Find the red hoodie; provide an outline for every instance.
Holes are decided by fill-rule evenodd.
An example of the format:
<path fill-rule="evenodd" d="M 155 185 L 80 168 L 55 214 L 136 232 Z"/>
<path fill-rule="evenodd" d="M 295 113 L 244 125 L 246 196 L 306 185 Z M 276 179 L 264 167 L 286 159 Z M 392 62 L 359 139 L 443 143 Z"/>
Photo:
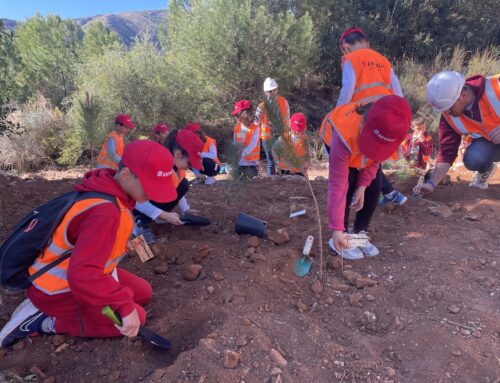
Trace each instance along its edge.
<path fill-rule="evenodd" d="M 68 267 L 68 281 L 71 291 L 66 293 L 52 295 L 48 295 L 31 285 L 29 295 L 32 300 L 48 304 L 55 305 L 59 302 L 66 302 L 72 295 L 80 305 L 101 307 L 109 305 L 123 317 L 131 313 L 135 308 L 131 288 L 121 286 L 111 275 L 104 275 L 103 270 L 115 241 L 120 219 L 120 212 L 114 204 L 108 203 L 98 205 L 80 214 L 73 219 L 68 227 L 68 240 L 75 245 Z M 109 169 L 99 169 L 87 173 L 80 184 L 75 186 L 76 190 L 82 192 L 94 191 L 116 196 L 124 206 L 131 210 L 135 207 L 135 201 L 128 196 L 114 177 L 117 171 Z"/>

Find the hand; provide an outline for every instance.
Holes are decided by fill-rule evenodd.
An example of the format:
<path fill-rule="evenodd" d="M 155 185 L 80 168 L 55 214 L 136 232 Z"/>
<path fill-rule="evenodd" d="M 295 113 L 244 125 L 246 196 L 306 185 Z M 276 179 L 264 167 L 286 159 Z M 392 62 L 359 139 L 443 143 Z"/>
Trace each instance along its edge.
<path fill-rule="evenodd" d="M 332 235 L 332 239 L 335 247 L 338 251 L 341 251 L 348 248 L 348 244 L 346 234 L 342 231 L 334 231 Z"/>
<path fill-rule="evenodd" d="M 355 191 L 354 196 L 352 202 L 352 207 L 355 212 L 359 211 L 363 208 L 366 186 L 359 186 Z"/>
<path fill-rule="evenodd" d="M 496 127 L 491 133 L 490 131 L 489 137 L 494 144 L 500 144 L 500 126 L 498 127 Z"/>
<path fill-rule="evenodd" d="M 160 214 L 159 218 L 163 219 L 164 220 L 171 224 L 176 225 L 182 225 L 185 223 L 180 219 L 179 214 L 178 214 L 174 212 L 164 212 Z"/>
<path fill-rule="evenodd" d="M 192 214 L 197 215 L 201 212 L 199 210 L 193 209 L 190 208 L 190 209 L 184 212 L 184 214 Z"/>
<path fill-rule="evenodd" d="M 423 183 L 419 185 L 418 184 L 413 188 L 413 192 L 418 195 L 422 195 L 430 193 L 434 191 L 436 189 L 429 183 Z"/>
<path fill-rule="evenodd" d="M 119 330 L 121 334 L 128 337 L 132 337 L 137 336 L 139 330 L 140 324 L 138 313 L 135 308 L 130 314 L 122 318 L 122 326 L 114 325 Z"/>

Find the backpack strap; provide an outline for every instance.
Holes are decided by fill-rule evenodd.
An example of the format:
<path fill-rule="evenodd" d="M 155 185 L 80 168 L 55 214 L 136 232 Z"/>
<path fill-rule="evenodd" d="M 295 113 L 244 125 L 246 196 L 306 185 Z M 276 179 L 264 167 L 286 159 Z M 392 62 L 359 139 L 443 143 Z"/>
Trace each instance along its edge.
<path fill-rule="evenodd" d="M 82 193 L 78 193 L 74 199 L 73 198 L 74 203 L 84 200 L 97 198 L 106 200 L 114 204 L 118 208 L 120 208 L 116 199 L 116 197 L 105 193 L 95 192 L 84 192 Z M 55 267 L 71 256 L 73 250 L 68 250 L 59 257 L 56 260 L 40 269 L 28 278 L 29 283 L 32 283 L 36 279 L 51 269 Z"/>

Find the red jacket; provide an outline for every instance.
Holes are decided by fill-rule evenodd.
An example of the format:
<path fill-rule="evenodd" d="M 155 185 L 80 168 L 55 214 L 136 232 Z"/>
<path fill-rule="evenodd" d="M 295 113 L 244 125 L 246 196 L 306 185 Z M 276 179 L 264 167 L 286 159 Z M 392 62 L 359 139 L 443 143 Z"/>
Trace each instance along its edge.
<path fill-rule="evenodd" d="M 437 163 L 444 163 L 453 164 L 457 156 L 461 141 L 462 136 L 455 131 L 448 123 L 442 115 L 441 117 L 439 127 L 439 149 Z M 467 79 L 466 84 L 470 86 L 475 96 L 471 111 L 464 110 L 463 114 L 477 121 L 481 121 L 481 117 L 478 104 L 484 92 L 485 86 L 485 76 L 477 75 Z"/>
<path fill-rule="evenodd" d="M 422 141 L 417 140 L 413 141 L 413 133 L 408 134 L 402 144 L 403 156 L 408 160 L 415 160 L 415 166 L 422 169 L 425 169 L 430 157 L 433 153 L 433 143 L 432 138 L 428 132 L 423 132 L 424 140 Z"/>
<path fill-rule="evenodd" d="M 120 285 L 112 276 L 103 274 L 104 267 L 114 243 L 119 222 L 120 212 L 114 204 L 106 203 L 94 207 L 82 213 L 74 218 L 68 226 L 68 240 L 75 245 L 68 267 L 68 282 L 71 288 L 70 292 L 50 296 L 31 285 L 29 295 L 37 300 L 54 303 L 67 301 L 68 295 L 72 295 L 83 306 L 94 306 L 101 307 L 109 305 L 123 317 L 131 313 L 135 308 L 131 289 Z M 114 178 L 116 171 L 109 169 L 99 169 L 87 173 L 80 184 L 75 186 L 76 191 L 96 191 L 116 196 L 131 211 L 135 205 L 135 201 L 129 197 Z"/>

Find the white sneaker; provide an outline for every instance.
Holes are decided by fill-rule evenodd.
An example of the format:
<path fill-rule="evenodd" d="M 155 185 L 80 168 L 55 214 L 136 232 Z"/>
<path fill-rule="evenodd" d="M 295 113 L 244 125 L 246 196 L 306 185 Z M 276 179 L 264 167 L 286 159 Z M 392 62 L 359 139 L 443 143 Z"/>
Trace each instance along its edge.
<path fill-rule="evenodd" d="M 482 173 L 477 172 L 469 185 L 471 187 L 475 187 L 484 190 L 488 188 L 488 182 L 494 174 L 496 169 L 497 165 L 496 163 L 493 163 L 491 168 L 489 171 Z"/>
<path fill-rule="evenodd" d="M 332 237 L 328 242 L 330 247 L 330 248 L 343 258 L 349 260 L 356 260 L 363 259 L 363 252 L 358 248 L 349 248 L 342 251 L 344 252 L 340 252 L 335 248 Z"/>
<path fill-rule="evenodd" d="M 369 257 L 374 257 L 379 255 L 380 253 L 378 249 L 368 240 L 366 240 L 366 246 L 360 246 L 359 248 L 362 252 L 364 256 Z M 362 231 L 358 233 L 361 234 L 367 234 L 367 232 L 363 231 Z"/>
<path fill-rule="evenodd" d="M 215 177 L 207 177 L 207 178 L 204 183 L 206 184 L 204 185 L 210 186 L 214 184 L 215 184 L 216 180 Z"/>
<path fill-rule="evenodd" d="M 25 299 L 16 309 L 13 313 L 10 319 L 0 332 L 0 348 L 5 348 L 15 343 L 19 340 L 37 333 L 40 325 L 47 316 L 36 308 L 29 299 Z"/>

